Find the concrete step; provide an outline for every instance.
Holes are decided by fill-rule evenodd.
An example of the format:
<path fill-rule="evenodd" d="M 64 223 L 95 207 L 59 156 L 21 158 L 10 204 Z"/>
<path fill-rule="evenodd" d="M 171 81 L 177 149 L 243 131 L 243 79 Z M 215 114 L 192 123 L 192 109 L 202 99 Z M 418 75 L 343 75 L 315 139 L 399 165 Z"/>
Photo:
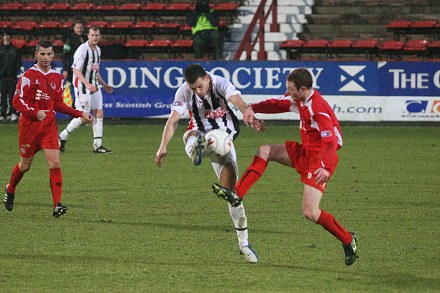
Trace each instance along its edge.
<path fill-rule="evenodd" d="M 303 30 L 303 25 L 301 24 L 295 24 L 281 23 L 279 24 L 280 30 L 280 32 L 293 33 L 301 33 Z M 249 26 L 249 24 L 233 24 L 233 25 L 229 27 L 234 31 L 241 32 L 245 33 L 245 32 Z M 265 27 L 265 32 L 270 32 L 270 24 L 266 24 Z"/>
<path fill-rule="evenodd" d="M 278 14 L 278 15 L 277 19 L 278 23 L 296 23 L 300 24 L 307 23 L 306 15 L 304 14 Z M 251 15 L 241 16 L 237 21 L 237 22 L 241 23 L 250 24 L 254 16 L 253 14 Z M 268 21 L 271 22 L 273 16 L 269 16 Z"/>
<path fill-rule="evenodd" d="M 388 6 L 409 6 L 413 5 L 418 6 L 427 6 L 432 5 L 430 0 L 401 0 L 397 1 L 387 0 L 371 0 L 367 1 L 359 0 L 350 0 L 350 6 Z M 326 0 L 315 0 L 315 6 L 347 6 L 347 0 L 334 0 L 330 1 Z"/>
<path fill-rule="evenodd" d="M 287 59 L 286 52 L 284 51 L 268 51 L 267 54 L 267 60 L 275 61 L 280 60 L 285 60 Z M 258 60 L 258 52 L 256 51 L 252 51 L 251 54 L 251 60 Z M 235 54 L 235 52 L 229 52 L 232 54 L 228 55 L 227 54 L 226 60 L 232 60 Z M 241 55 L 239 60 L 246 60 L 246 52 L 243 52 Z"/>
<path fill-rule="evenodd" d="M 277 32 L 271 33 L 273 32 L 266 32 L 265 35 L 265 42 L 281 42 L 286 40 L 295 38 L 296 37 L 296 33 L 285 33 Z M 231 33 L 229 41 L 232 42 L 241 42 L 243 38 L 243 34 L 244 33 L 232 31 Z M 251 35 L 251 39 L 254 39 L 256 35 L 257 34 L 253 33 Z"/>
<path fill-rule="evenodd" d="M 356 32 L 377 32 L 386 31 L 385 27 L 381 24 L 377 25 L 371 24 L 355 24 L 357 25 L 349 24 L 339 24 L 335 25 L 317 24 L 307 24 L 304 28 L 304 32 L 309 33 L 327 33 L 330 38 L 334 34 L 340 33 L 344 33 L 348 34 Z"/>
<path fill-rule="evenodd" d="M 312 10 L 311 6 L 294 6 L 290 5 L 284 6 L 278 5 L 277 7 L 277 11 L 279 15 L 284 14 L 311 14 Z M 239 14 L 240 15 L 254 15 L 258 8 L 258 6 L 243 6 L 238 8 Z M 265 12 L 266 14 L 269 10 L 269 6 L 265 6 Z"/>
<path fill-rule="evenodd" d="M 291 5 L 296 6 L 312 6 L 315 4 L 315 0 L 278 0 L 276 5 L 283 6 Z M 258 6 L 261 2 L 261 0 L 246 0 L 245 3 L 246 6 Z M 266 2 L 266 6 L 271 4 L 272 2 L 273 1 L 269 0 Z"/>

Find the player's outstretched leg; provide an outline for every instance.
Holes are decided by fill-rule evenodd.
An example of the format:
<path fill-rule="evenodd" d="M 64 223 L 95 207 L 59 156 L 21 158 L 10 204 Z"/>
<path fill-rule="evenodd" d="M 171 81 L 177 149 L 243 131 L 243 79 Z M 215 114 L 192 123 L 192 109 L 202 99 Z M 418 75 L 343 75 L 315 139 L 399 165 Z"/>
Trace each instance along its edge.
<path fill-rule="evenodd" d="M 352 234 L 352 239 L 351 243 L 342 246 L 345 254 L 345 264 L 348 266 L 352 265 L 355 261 L 357 257 L 357 238 L 355 234 L 356 233 L 350 232 L 351 236 Z"/>
<path fill-rule="evenodd" d="M 201 164 L 202 160 L 202 154 L 205 149 L 206 149 L 207 145 L 207 144 L 206 140 L 204 136 L 200 134 L 198 134 L 197 139 L 194 143 L 192 147 L 191 154 L 191 159 L 193 163 L 193 164 L 197 166 Z"/>
<path fill-rule="evenodd" d="M 217 183 L 215 183 L 211 186 L 213 187 L 213 192 L 219 197 L 224 199 L 229 202 L 232 206 L 236 207 L 240 205 L 241 204 L 241 200 L 238 196 L 233 188 L 226 188 Z"/>
<path fill-rule="evenodd" d="M 9 184 L 6 184 L 5 189 L 4 203 L 5 207 L 8 211 L 12 211 L 14 207 L 14 203 L 15 193 L 11 193 L 7 191 L 7 189 Z"/>
<path fill-rule="evenodd" d="M 62 205 L 62 203 L 58 203 L 55 207 L 53 211 L 53 217 L 58 218 L 62 215 L 66 214 L 68 210 L 68 208 L 67 207 Z"/>
<path fill-rule="evenodd" d="M 59 139 L 59 150 L 62 152 L 66 151 L 65 150 L 65 146 L 67 142 L 67 140 L 60 139 L 62 138 L 60 136 Z"/>

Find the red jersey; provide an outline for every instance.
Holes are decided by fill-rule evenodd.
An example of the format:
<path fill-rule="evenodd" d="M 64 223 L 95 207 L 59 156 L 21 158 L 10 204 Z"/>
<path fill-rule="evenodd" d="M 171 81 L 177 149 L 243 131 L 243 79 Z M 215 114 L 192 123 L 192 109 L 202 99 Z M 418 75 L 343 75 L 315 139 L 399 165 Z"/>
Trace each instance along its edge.
<path fill-rule="evenodd" d="M 293 100 L 289 93 L 277 98 L 273 98 L 251 105 L 255 113 L 275 113 L 292 112 L 299 113 L 300 117 L 300 128 L 302 144 L 307 150 L 320 152 L 324 169 L 331 169 L 333 161 L 336 157 L 336 151 L 343 146 L 342 135 L 339 123 L 334 112 L 318 91 L 312 89 L 312 93 L 305 102 L 297 101 Z"/>
<path fill-rule="evenodd" d="M 36 64 L 24 72 L 19 78 L 13 100 L 13 105 L 16 110 L 21 113 L 22 118 L 33 121 L 38 121 L 37 114 L 39 110 L 51 110 L 46 113 L 46 119 L 55 119 L 55 111 L 67 114 L 76 117 L 82 117 L 82 112 L 74 109 L 66 105 L 63 101 L 63 83 L 64 81 L 62 75 L 52 69 L 47 72 L 43 72 Z"/>

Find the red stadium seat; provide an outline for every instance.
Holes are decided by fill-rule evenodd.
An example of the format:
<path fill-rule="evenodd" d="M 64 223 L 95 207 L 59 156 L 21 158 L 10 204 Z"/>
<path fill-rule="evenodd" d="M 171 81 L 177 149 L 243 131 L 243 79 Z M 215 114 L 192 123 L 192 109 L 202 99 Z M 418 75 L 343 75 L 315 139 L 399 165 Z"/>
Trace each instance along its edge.
<path fill-rule="evenodd" d="M 133 39 L 131 40 L 127 40 L 123 45 L 126 47 L 133 47 L 137 48 L 142 47 L 147 47 L 148 43 L 148 41 L 146 40 L 137 40 Z"/>
<path fill-rule="evenodd" d="M 133 24 L 132 28 L 143 29 L 152 29 L 156 27 L 157 25 L 157 23 L 153 21 L 141 21 L 134 24 Z"/>
<path fill-rule="evenodd" d="M 413 28 L 417 28 L 421 29 L 428 28 L 434 28 L 437 23 L 437 21 L 435 20 L 418 20 L 420 21 L 415 21 L 411 23 L 410 27 Z"/>
<path fill-rule="evenodd" d="M 73 27 L 73 21 L 65 21 L 67 22 L 62 22 L 60 26 L 60 28 L 65 29 L 69 29 Z"/>
<path fill-rule="evenodd" d="M 352 47 L 355 48 L 377 48 L 378 44 L 378 42 L 377 40 L 367 39 L 360 39 L 362 40 L 357 40 L 353 42 Z"/>
<path fill-rule="evenodd" d="M 217 11 L 235 11 L 239 8 L 239 4 L 235 3 L 220 3 L 216 5 L 215 4 L 214 9 Z"/>
<path fill-rule="evenodd" d="M 96 8 L 96 5 L 93 3 L 76 3 L 70 8 L 73 10 L 92 10 Z"/>
<path fill-rule="evenodd" d="M 191 47 L 192 49 L 193 41 L 188 39 L 183 39 L 181 40 L 176 40 L 170 44 L 171 47 L 178 48 L 187 48 Z"/>
<path fill-rule="evenodd" d="M 403 49 L 405 51 L 426 51 L 429 43 L 425 40 L 409 40 L 404 44 Z"/>
<path fill-rule="evenodd" d="M 21 9 L 23 10 L 43 10 L 47 9 L 48 4 L 39 2 L 37 3 L 30 3 L 26 5 Z"/>
<path fill-rule="evenodd" d="M 86 24 L 86 27 L 89 28 L 93 26 L 95 26 L 101 29 L 106 29 L 109 25 L 110 24 L 106 21 L 91 21 Z"/>
<path fill-rule="evenodd" d="M 13 23 L 10 21 L 0 21 L 0 29 L 10 28 L 11 27 Z"/>
<path fill-rule="evenodd" d="M 283 49 L 297 49 L 303 47 L 304 43 L 304 41 L 302 40 L 285 40 L 287 41 L 283 41 L 280 45 L 280 48 Z"/>
<path fill-rule="evenodd" d="M 28 47 L 35 48 L 37 44 L 38 44 L 40 40 L 38 39 L 34 39 L 32 40 L 31 40 L 27 42 L 26 41 L 25 47 Z"/>
<path fill-rule="evenodd" d="M 98 11 L 115 11 L 120 8 L 116 5 L 99 5 L 101 6 L 97 6 L 96 9 Z"/>
<path fill-rule="evenodd" d="M 55 11 L 60 10 L 69 10 L 70 8 L 70 4 L 68 3 L 54 3 L 50 5 L 47 8 L 47 10 Z"/>
<path fill-rule="evenodd" d="M 340 40 L 332 40 L 328 43 L 328 47 L 331 48 L 350 48 L 352 46 L 353 42 L 352 40 L 342 39 L 338 39 Z"/>
<path fill-rule="evenodd" d="M 151 48 L 166 48 L 170 47 L 171 41 L 169 40 L 153 40 L 147 45 Z"/>
<path fill-rule="evenodd" d="M 37 23 L 33 21 L 17 21 L 11 26 L 13 29 L 25 31 L 30 31 L 34 29 L 37 25 Z"/>
<path fill-rule="evenodd" d="M 43 21 L 37 25 L 38 28 L 43 29 L 51 29 L 60 28 L 61 26 L 61 22 L 57 21 Z"/>
<path fill-rule="evenodd" d="M 164 10 L 166 9 L 166 5 L 162 3 L 148 3 L 141 7 L 145 10 L 159 11 Z"/>
<path fill-rule="evenodd" d="M 353 53 L 361 54 L 365 54 L 365 57 L 370 60 L 372 60 L 374 55 L 378 57 L 380 57 L 378 54 L 378 41 L 373 39 L 360 39 L 362 40 L 357 40 L 353 42 L 352 47 Z"/>
<path fill-rule="evenodd" d="M 379 47 L 380 50 L 400 50 L 403 48 L 404 44 L 405 43 L 401 41 L 385 40 L 387 41 L 383 41 L 383 42 Z"/>
<path fill-rule="evenodd" d="M 411 22 L 410 21 L 402 20 L 391 20 L 386 26 L 387 29 L 392 29 L 409 28 L 411 24 Z"/>
<path fill-rule="evenodd" d="M 124 3 L 126 4 L 121 4 L 118 9 L 123 10 L 133 10 L 137 11 L 137 10 L 141 9 L 142 5 L 138 3 Z"/>
<path fill-rule="evenodd" d="M 188 3 L 170 3 L 166 8 L 166 10 L 171 11 L 186 11 L 193 7 Z"/>
<path fill-rule="evenodd" d="M 312 39 L 314 40 L 309 40 L 305 41 L 303 46 L 306 48 L 327 48 L 328 44 L 328 42 L 327 40 L 317 39 Z"/>
<path fill-rule="evenodd" d="M 26 44 L 26 40 L 22 39 L 20 39 L 12 38 L 11 40 L 11 44 L 17 48 L 18 49 L 22 49 Z"/>
<path fill-rule="evenodd" d="M 130 21 L 115 21 L 108 25 L 109 28 L 116 29 L 128 29 L 132 27 L 133 25 L 134 24 Z"/>
<path fill-rule="evenodd" d="M 178 28 L 182 25 L 178 23 L 159 23 L 157 27 L 163 29 L 168 29 L 175 30 L 180 29 Z"/>
<path fill-rule="evenodd" d="M 6 3 L 1 5 L 0 6 L 0 10 L 21 10 L 23 8 L 23 4 L 19 3 Z"/>
<path fill-rule="evenodd" d="M 390 58 L 391 60 L 394 56 L 396 59 L 401 60 L 401 56 L 403 45 L 404 47 L 404 42 L 400 41 L 388 40 L 384 41 L 383 42 L 383 43 L 379 45 L 379 48 L 380 52 L 384 53 L 386 58 Z"/>

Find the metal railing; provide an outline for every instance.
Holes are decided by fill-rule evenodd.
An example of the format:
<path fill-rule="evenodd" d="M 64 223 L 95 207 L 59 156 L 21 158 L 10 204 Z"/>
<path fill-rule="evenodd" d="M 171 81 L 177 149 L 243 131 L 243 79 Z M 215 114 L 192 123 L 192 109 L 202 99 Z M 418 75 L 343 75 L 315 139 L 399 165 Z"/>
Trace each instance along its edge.
<path fill-rule="evenodd" d="M 265 13 L 265 8 L 267 0 L 262 0 L 258 7 L 256 12 L 243 38 L 237 51 L 234 56 L 234 60 L 239 60 L 244 50 L 246 53 L 246 60 L 251 60 L 251 53 L 257 42 L 259 41 L 259 49 L 257 55 L 258 60 L 267 60 L 267 53 L 264 46 L 265 44 L 265 24 L 271 12 L 272 12 L 272 22 L 270 26 L 270 32 L 279 32 L 279 25 L 277 19 L 277 0 L 273 0 L 268 9 Z M 258 23 L 258 29 L 254 39 L 252 39 L 252 35 L 254 31 L 257 26 Z"/>

